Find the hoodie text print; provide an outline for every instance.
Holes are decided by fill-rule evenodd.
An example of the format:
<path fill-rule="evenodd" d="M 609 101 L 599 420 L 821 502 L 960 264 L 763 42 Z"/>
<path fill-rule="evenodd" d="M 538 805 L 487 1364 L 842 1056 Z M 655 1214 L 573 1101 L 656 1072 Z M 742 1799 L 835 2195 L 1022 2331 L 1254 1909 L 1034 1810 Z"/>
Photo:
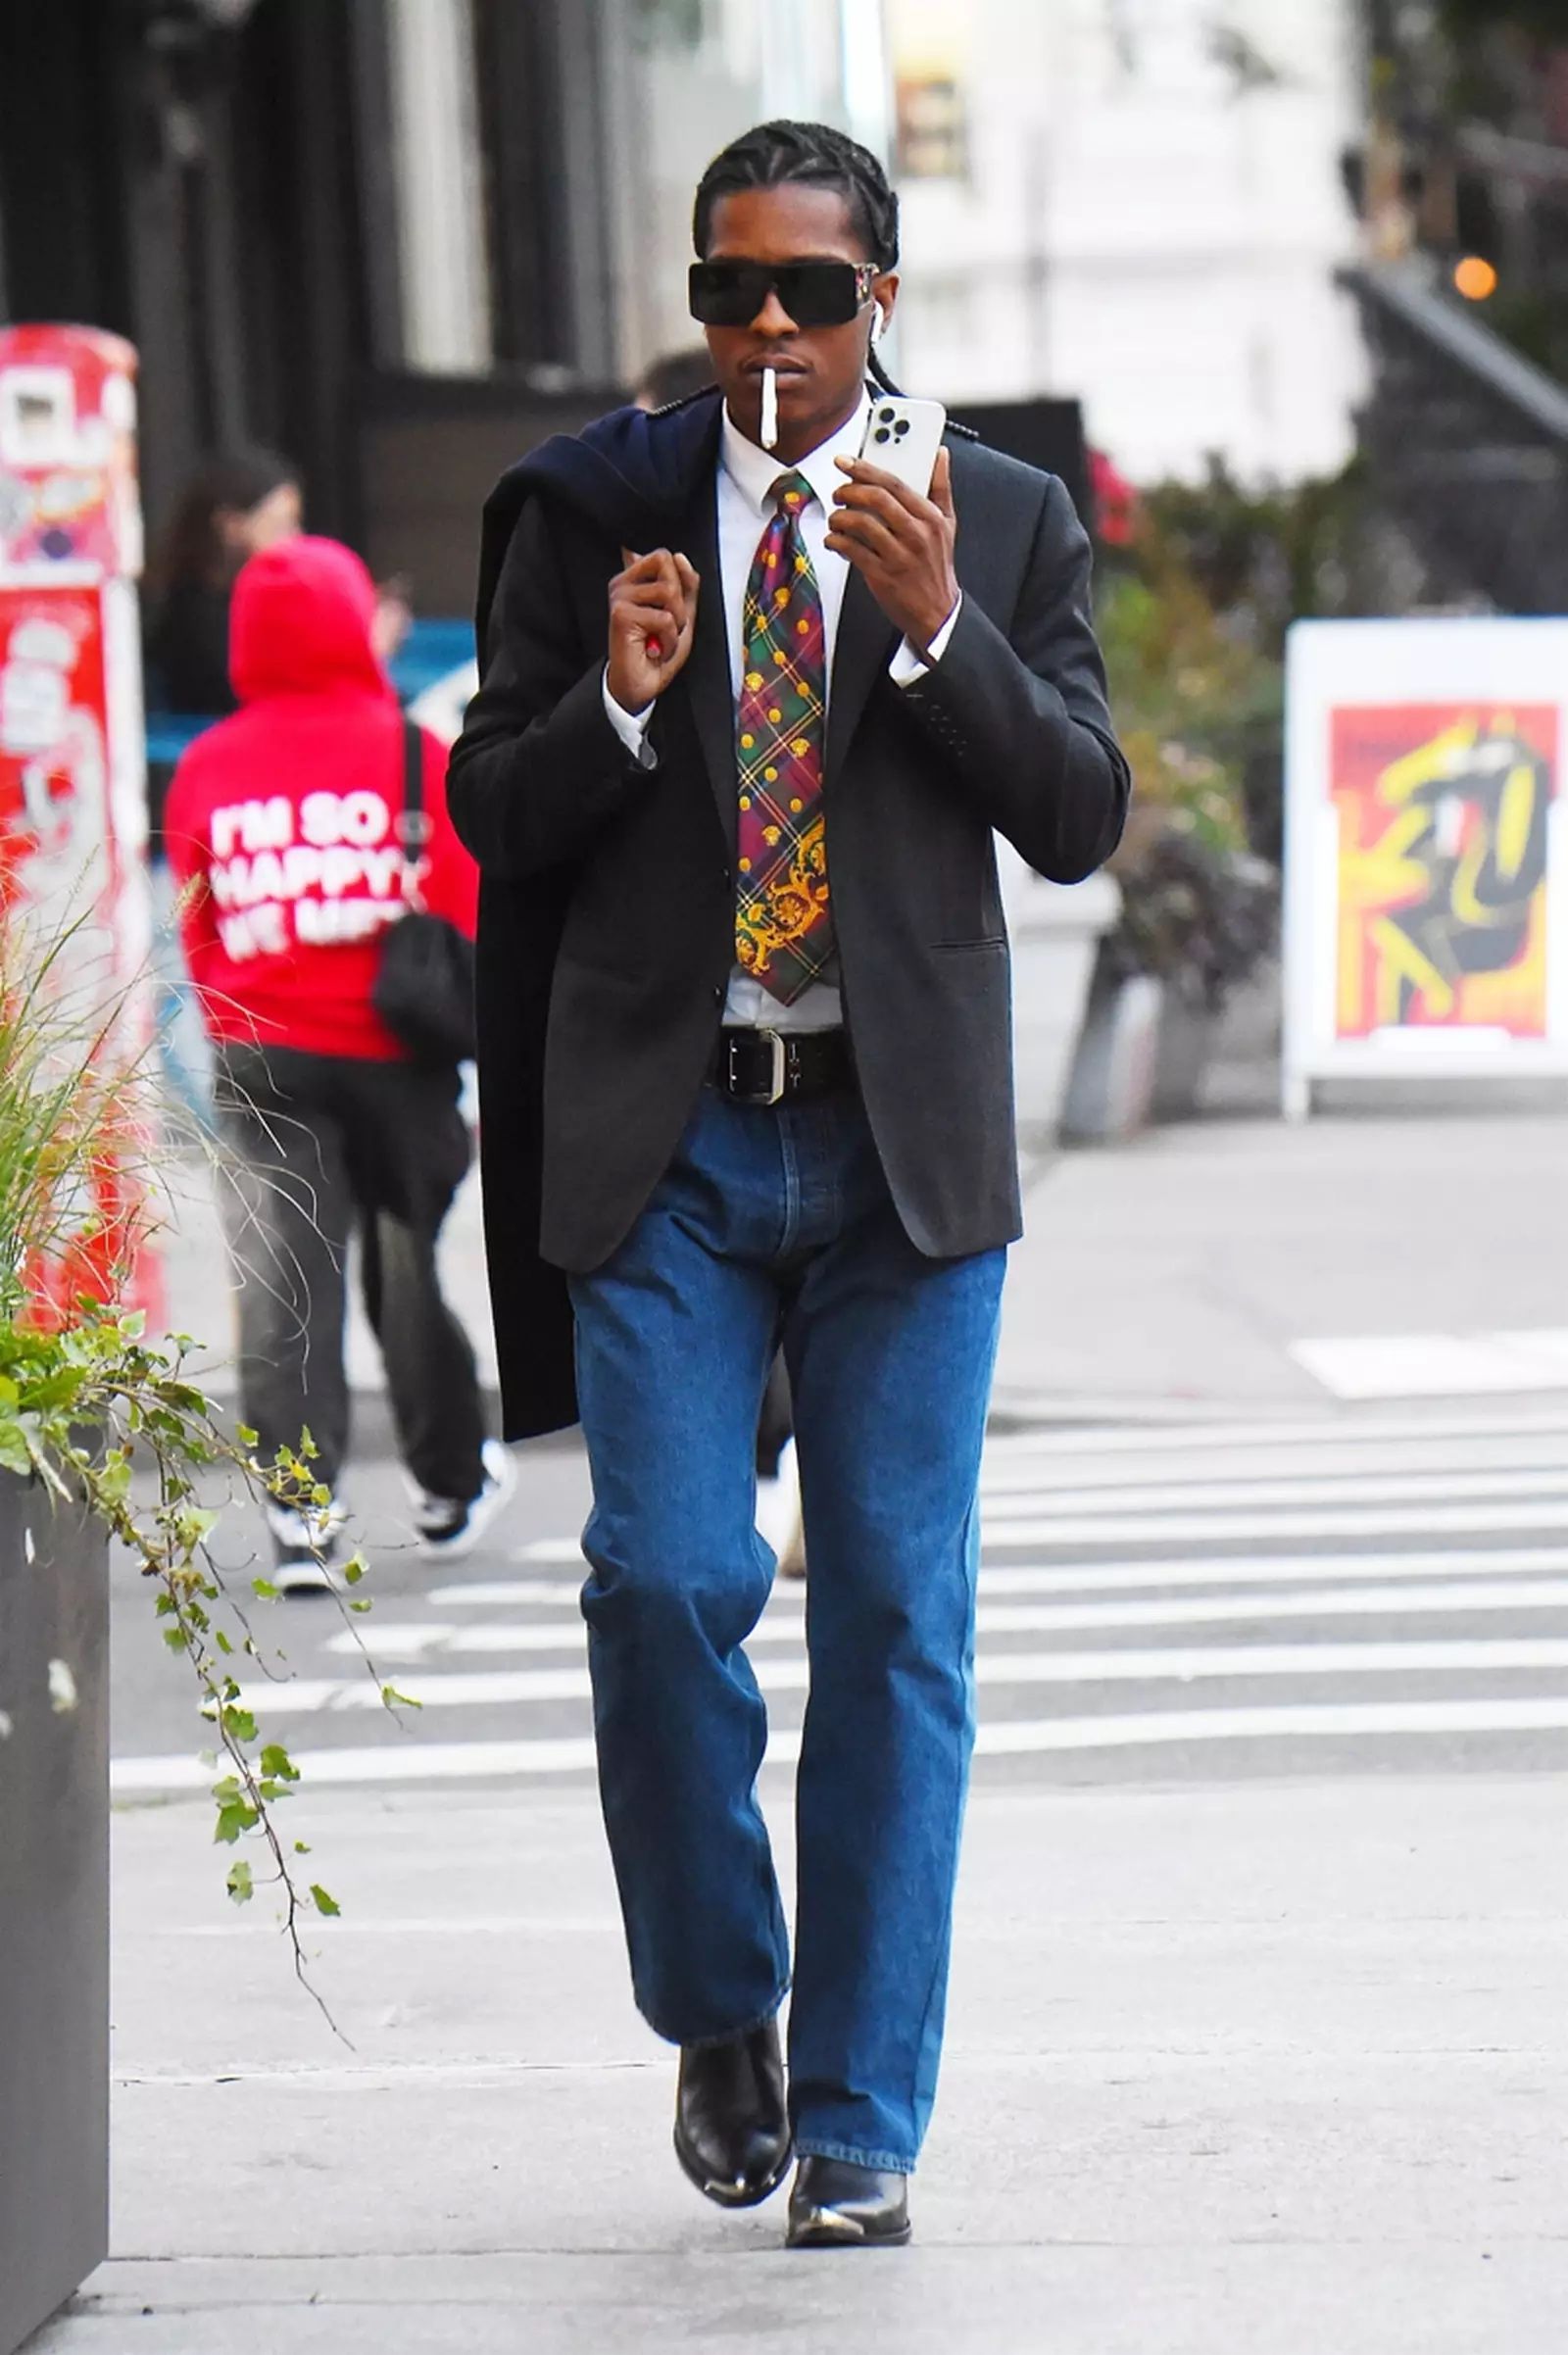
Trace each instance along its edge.
<path fill-rule="evenodd" d="M 375 590 L 360 559 L 336 543 L 302 535 L 252 558 L 236 583 L 231 613 L 230 667 L 241 710 L 199 738 L 182 759 L 169 799 L 165 832 L 172 863 L 184 892 L 182 929 L 191 975 L 201 989 L 208 1025 L 218 1039 L 374 1059 L 398 1059 L 406 1053 L 370 1004 L 382 936 L 406 908 L 396 822 L 403 807 L 404 722 L 369 640 Z M 421 792 L 431 830 L 419 871 L 422 902 L 472 937 L 478 874 L 446 815 L 443 749 L 426 737 Z"/>

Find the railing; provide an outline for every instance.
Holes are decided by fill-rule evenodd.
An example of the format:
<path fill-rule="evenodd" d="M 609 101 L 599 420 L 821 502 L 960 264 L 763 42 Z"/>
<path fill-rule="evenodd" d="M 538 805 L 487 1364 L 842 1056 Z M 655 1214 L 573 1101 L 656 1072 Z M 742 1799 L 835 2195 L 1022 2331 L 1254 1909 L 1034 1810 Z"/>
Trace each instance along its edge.
<path fill-rule="evenodd" d="M 1375 372 L 1372 394 L 1360 417 L 1360 445 L 1379 503 L 1397 520 L 1430 569 L 1438 597 L 1484 599 L 1502 613 L 1568 613 L 1568 391 L 1436 290 L 1412 267 L 1345 270 L 1340 278 L 1358 304 Z"/>

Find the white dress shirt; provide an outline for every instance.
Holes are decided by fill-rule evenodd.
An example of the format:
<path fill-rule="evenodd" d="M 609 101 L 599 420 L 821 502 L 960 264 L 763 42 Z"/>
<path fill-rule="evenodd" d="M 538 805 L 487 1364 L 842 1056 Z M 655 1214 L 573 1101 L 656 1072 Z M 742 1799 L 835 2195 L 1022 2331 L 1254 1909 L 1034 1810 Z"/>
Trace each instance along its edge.
<path fill-rule="evenodd" d="M 745 594 L 758 545 L 775 511 L 769 492 L 782 473 L 800 473 L 814 495 L 799 513 L 800 530 L 815 575 L 824 623 L 828 699 L 838 627 L 850 568 L 847 560 L 825 546 L 835 491 L 847 480 L 833 462 L 840 457 L 859 456 L 871 403 L 869 392 L 840 429 L 792 467 L 743 435 L 724 410 L 716 483 L 716 515 L 721 597 L 725 617 L 732 690 L 738 703 L 741 683 Z M 732 971 L 723 1017 L 725 1024 L 801 1033 L 839 1028 L 843 1019 L 840 988 L 828 980 L 812 982 L 787 1006 L 737 965 Z M 958 615 L 960 599 L 932 642 L 928 661 L 905 640 L 893 655 L 888 675 L 902 687 L 920 677 L 944 654 Z M 606 711 L 620 738 L 646 766 L 656 764 L 646 735 L 654 705 L 634 714 L 625 712 L 610 693 L 607 668 L 603 690 Z"/>

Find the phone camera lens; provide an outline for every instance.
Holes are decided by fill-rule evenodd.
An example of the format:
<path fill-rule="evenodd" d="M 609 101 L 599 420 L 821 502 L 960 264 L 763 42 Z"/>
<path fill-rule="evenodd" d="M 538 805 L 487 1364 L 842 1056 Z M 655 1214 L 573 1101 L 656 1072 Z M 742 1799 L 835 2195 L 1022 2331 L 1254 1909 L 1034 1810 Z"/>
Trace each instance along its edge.
<path fill-rule="evenodd" d="M 878 414 L 880 422 L 886 424 L 892 421 L 895 414 L 891 408 L 884 407 Z"/>
<path fill-rule="evenodd" d="M 910 429 L 910 424 L 908 418 L 899 419 L 895 429 L 896 436 L 901 439 L 907 434 Z"/>
<path fill-rule="evenodd" d="M 878 444 L 886 444 L 890 437 L 888 429 L 884 426 L 880 426 L 873 437 Z"/>

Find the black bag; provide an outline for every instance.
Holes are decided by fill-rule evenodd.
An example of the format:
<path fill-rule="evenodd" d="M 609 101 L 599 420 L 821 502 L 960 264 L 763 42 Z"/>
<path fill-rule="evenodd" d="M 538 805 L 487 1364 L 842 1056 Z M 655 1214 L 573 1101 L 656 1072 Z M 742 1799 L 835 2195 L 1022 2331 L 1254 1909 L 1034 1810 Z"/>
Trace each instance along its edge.
<path fill-rule="evenodd" d="M 474 962 L 472 946 L 454 924 L 425 910 L 418 890 L 418 857 L 429 839 L 431 822 L 423 807 L 421 731 L 406 719 L 404 803 L 394 830 L 404 857 L 405 912 L 385 935 L 372 997 L 375 1011 L 419 1062 L 452 1065 L 472 1058 L 476 1051 L 474 1011 Z"/>

